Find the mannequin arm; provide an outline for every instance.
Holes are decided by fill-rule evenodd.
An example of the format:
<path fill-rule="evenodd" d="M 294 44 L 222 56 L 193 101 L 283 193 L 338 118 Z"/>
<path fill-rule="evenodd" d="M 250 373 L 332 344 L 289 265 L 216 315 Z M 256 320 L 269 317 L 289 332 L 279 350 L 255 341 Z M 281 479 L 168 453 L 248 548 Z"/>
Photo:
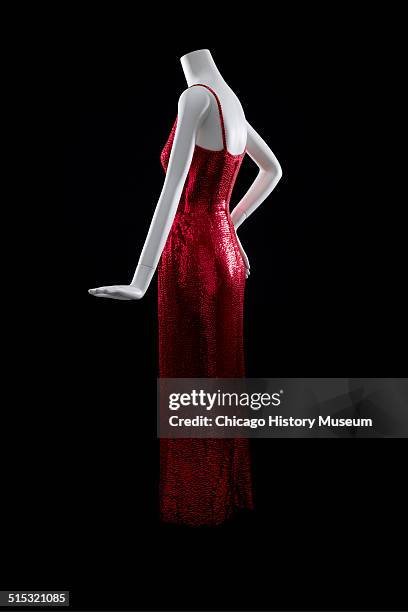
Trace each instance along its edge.
<path fill-rule="evenodd" d="M 282 176 L 282 171 L 279 163 L 272 151 L 258 133 L 247 122 L 247 152 L 251 158 L 259 166 L 259 172 L 255 180 L 247 192 L 231 213 L 231 218 L 236 230 L 242 224 L 244 220 L 250 216 L 267 197 L 272 191 Z"/>
<path fill-rule="evenodd" d="M 144 295 L 153 277 L 169 234 L 188 173 L 193 155 L 195 146 L 197 132 L 210 107 L 210 95 L 201 88 L 194 87 L 184 91 L 178 102 L 178 120 L 171 153 L 164 183 L 132 281 L 130 285 L 118 285 L 89 289 L 90 293 L 99 297 L 105 297 L 124 300 L 139 299 Z"/>

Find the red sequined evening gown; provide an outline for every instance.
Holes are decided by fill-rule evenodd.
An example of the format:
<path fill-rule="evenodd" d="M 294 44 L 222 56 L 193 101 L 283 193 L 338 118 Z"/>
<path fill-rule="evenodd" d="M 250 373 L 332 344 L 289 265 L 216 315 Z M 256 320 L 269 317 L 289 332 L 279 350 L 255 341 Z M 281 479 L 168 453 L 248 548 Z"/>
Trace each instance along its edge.
<path fill-rule="evenodd" d="M 204 85 L 214 96 L 218 106 L 224 148 L 215 152 L 196 145 L 189 171 L 171 230 L 159 263 L 158 276 L 159 367 L 160 377 L 175 378 L 203 377 L 226 378 L 243 377 L 245 373 L 243 339 L 243 314 L 245 279 L 245 267 L 239 249 L 229 210 L 230 196 L 245 153 L 233 155 L 227 151 L 225 129 L 221 105 L 217 95 L 210 87 Z M 235 508 L 252 508 L 252 488 L 250 468 L 249 442 L 245 439 L 160 439 L 160 512 L 162 521 L 196 526 L 221 524 Z M 177 118 L 161 156 L 161 162 L 166 172 L 177 124 Z"/>

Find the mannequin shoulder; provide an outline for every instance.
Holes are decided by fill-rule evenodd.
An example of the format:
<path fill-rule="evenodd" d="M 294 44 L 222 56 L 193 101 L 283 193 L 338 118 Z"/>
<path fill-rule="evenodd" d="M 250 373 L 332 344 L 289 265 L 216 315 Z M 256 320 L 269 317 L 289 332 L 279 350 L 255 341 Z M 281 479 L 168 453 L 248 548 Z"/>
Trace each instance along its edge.
<path fill-rule="evenodd" d="M 178 110 L 180 114 L 186 113 L 201 117 L 209 111 L 211 103 L 210 93 L 204 87 L 191 87 L 184 90 L 180 96 L 178 102 Z"/>

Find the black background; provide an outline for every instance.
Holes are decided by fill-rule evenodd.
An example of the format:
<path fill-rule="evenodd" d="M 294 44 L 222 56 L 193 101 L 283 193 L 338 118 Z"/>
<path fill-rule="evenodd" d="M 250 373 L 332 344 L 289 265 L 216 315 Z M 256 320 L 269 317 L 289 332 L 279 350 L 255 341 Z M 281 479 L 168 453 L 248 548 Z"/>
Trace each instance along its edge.
<path fill-rule="evenodd" d="M 179 60 L 185 52 L 208 47 L 224 77 L 241 99 L 248 120 L 270 145 L 283 167 L 283 177 L 276 190 L 239 231 L 253 270 L 246 289 L 245 336 L 247 376 L 404 376 L 400 347 L 406 347 L 405 314 L 403 310 L 404 251 L 401 196 L 396 192 L 399 87 L 398 50 L 385 57 L 381 31 L 371 37 L 372 29 L 356 30 L 348 23 L 336 34 L 329 19 L 323 29 L 281 32 L 278 25 L 251 38 L 243 21 L 228 40 L 222 28 L 176 36 L 173 19 L 159 36 L 150 23 L 100 22 L 95 15 L 87 21 L 62 15 L 49 45 L 37 40 L 43 62 L 35 65 L 31 102 L 36 111 L 41 139 L 31 162 L 51 194 L 39 190 L 26 215 L 18 211 L 15 229 L 19 245 L 12 258 L 24 272 L 23 299 L 14 300 L 8 325 L 14 339 L 7 355 L 14 401 L 3 435 L 5 499 L 3 556 L 8 559 L 2 589 L 70 589 L 73 609 L 263 609 L 268 610 L 403 609 L 403 517 L 407 510 L 403 497 L 404 453 L 401 441 L 259 440 L 253 446 L 256 511 L 215 529 L 191 529 L 159 524 L 157 513 L 158 443 L 155 436 L 155 390 L 157 371 L 157 276 L 143 300 L 133 303 L 94 299 L 86 293 L 90 286 L 129 283 L 164 180 L 159 156 L 177 112 L 177 98 L 186 86 Z M 236 204 L 257 172 L 248 158 L 244 163 L 231 202 Z"/>

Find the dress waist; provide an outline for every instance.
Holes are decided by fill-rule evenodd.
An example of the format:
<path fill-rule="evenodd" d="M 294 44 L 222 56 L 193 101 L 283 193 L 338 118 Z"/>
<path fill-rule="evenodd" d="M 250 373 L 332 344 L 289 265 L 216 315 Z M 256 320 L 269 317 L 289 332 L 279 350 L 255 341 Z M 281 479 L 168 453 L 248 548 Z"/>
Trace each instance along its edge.
<path fill-rule="evenodd" d="M 211 204 L 199 205 L 194 204 L 194 205 L 188 207 L 184 207 L 176 211 L 176 216 L 191 216 L 200 215 L 225 214 L 230 215 L 229 206 L 223 203 L 218 205 Z"/>

